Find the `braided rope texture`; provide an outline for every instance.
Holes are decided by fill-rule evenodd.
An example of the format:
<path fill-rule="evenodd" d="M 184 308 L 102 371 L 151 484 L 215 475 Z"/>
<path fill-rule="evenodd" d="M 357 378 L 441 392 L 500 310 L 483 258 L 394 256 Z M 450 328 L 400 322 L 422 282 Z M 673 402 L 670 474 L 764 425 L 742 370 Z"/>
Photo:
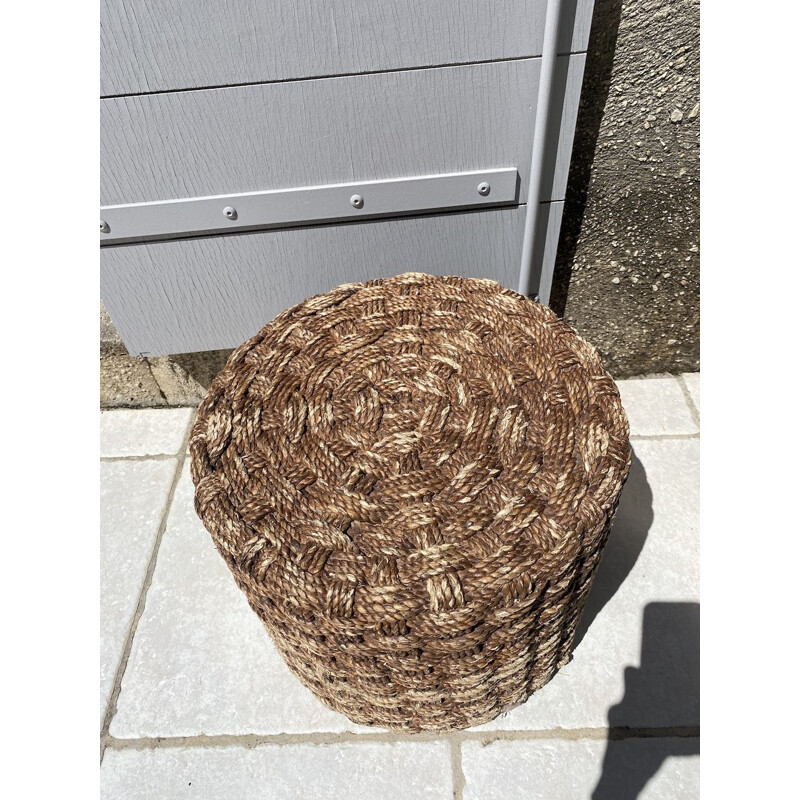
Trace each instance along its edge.
<path fill-rule="evenodd" d="M 629 428 L 616 387 L 593 348 L 547 308 L 491 281 L 408 273 L 387 279 L 341 286 L 286 310 L 233 353 L 200 407 L 189 445 L 196 510 L 244 593 L 292 671 L 319 699 L 355 722 L 416 731 L 460 729 L 485 722 L 523 702 L 569 660 L 570 647 L 630 466 Z"/>

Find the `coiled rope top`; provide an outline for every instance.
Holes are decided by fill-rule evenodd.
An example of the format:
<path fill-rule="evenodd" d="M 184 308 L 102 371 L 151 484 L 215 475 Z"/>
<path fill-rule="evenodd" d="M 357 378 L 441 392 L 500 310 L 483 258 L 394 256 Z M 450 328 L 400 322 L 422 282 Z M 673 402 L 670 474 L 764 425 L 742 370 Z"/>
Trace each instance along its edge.
<path fill-rule="evenodd" d="M 489 718 L 524 698 L 553 673 L 573 632 L 629 466 L 628 428 L 616 388 L 594 349 L 545 307 L 491 281 L 410 273 L 387 279 L 341 286 L 284 312 L 233 353 L 199 410 L 190 445 L 197 512 L 290 666 L 324 701 L 359 721 L 416 729 L 459 727 Z"/>

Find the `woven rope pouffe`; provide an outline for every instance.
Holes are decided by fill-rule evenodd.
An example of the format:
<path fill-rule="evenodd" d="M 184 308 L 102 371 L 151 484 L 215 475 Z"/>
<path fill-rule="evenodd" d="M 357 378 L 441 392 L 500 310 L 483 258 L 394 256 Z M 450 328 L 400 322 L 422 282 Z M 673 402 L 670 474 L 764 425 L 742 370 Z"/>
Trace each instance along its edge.
<path fill-rule="evenodd" d="M 617 390 L 594 349 L 547 308 L 491 281 L 410 273 L 388 279 L 341 286 L 282 313 L 233 353 L 200 407 L 190 444 L 196 510 L 247 598 L 294 674 L 324 702 L 356 722 L 417 731 L 462 728 L 484 722 L 522 702 L 567 662 L 572 641 L 629 467 L 628 427 Z"/>

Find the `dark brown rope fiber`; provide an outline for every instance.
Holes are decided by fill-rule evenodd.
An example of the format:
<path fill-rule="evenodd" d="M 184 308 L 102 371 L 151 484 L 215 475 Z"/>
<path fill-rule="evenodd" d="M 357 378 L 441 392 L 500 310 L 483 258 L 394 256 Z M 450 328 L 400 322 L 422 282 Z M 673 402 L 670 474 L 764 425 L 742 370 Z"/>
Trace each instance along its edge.
<path fill-rule="evenodd" d="M 341 286 L 282 313 L 233 353 L 200 406 L 190 445 L 196 509 L 235 578 L 293 672 L 324 702 L 356 722 L 418 731 L 461 728 L 482 723 L 520 703 L 549 680 L 566 660 L 630 465 L 629 430 L 616 387 L 593 348 L 547 308 L 491 281 L 410 273 L 388 279 Z"/>

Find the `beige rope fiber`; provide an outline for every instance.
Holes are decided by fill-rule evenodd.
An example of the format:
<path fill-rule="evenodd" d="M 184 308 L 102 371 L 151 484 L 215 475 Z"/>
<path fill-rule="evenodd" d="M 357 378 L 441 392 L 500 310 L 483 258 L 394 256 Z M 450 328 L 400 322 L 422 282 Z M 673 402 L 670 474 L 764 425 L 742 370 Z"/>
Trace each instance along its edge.
<path fill-rule="evenodd" d="M 418 731 L 461 728 L 485 722 L 525 700 L 565 663 L 629 467 L 628 426 L 617 390 L 594 349 L 545 307 L 491 281 L 410 273 L 383 280 L 341 286 L 285 311 L 234 352 L 199 409 L 190 444 L 196 509 L 239 585 L 293 672 L 324 702 L 356 722 Z"/>

